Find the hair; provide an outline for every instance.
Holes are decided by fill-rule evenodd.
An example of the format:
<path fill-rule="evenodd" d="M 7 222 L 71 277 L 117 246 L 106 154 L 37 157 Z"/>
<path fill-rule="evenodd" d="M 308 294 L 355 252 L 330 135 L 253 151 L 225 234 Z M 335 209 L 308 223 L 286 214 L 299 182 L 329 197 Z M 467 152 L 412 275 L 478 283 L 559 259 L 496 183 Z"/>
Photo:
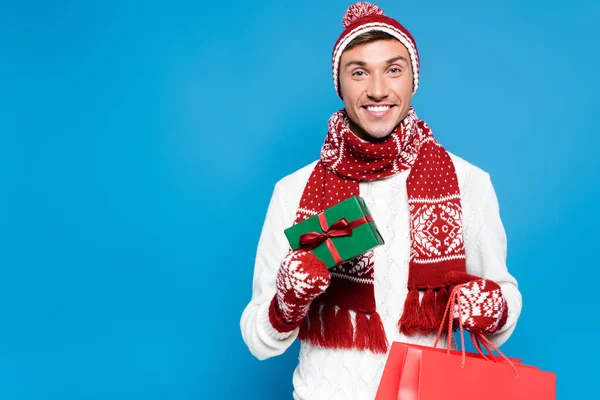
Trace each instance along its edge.
<path fill-rule="evenodd" d="M 357 46 L 369 43 L 380 40 L 397 40 L 395 37 L 385 32 L 377 30 L 372 30 L 374 31 L 369 31 L 361 34 L 354 38 L 346 47 L 343 51 L 347 51 Z"/>

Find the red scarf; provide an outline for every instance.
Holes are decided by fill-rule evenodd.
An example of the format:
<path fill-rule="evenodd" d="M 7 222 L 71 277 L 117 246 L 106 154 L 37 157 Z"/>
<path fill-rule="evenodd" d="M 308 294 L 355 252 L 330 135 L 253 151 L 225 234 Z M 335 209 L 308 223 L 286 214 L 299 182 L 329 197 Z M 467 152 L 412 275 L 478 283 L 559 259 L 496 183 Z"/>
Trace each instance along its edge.
<path fill-rule="evenodd" d="M 401 332 L 407 335 L 432 332 L 439 326 L 448 300 L 449 285 L 445 275 L 452 270 L 466 272 L 459 187 L 454 166 L 448 153 L 434 138 L 430 129 L 425 122 L 419 119 L 411 107 L 407 116 L 383 142 L 371 143 L 361 140 L 348 129 L 348 117 L 344 110 L 337 111 L 329 120 L 329 129 L 321 154 L 304 190 L 296 216 L 297 223 L 359 193 L 359 182 L 386 178 L 410 168 L 406 184 L 410 214 L 410 246 L 408 293 L 398 325 Z M 299 338 L 324 347 L 366 349 L 376 352 L 387 352 L 388 345 L 384 329 L 375 305 L 373 251 L 361 255 L 331 269 L 331 283 L 327 290 L 313 301 L 308 317 L 300 330 Z M 356 326 L 354 330 L 348 310 L 356 311 Z M 425 291 L 423 299 L 419 301 L 419 291 Z"/>

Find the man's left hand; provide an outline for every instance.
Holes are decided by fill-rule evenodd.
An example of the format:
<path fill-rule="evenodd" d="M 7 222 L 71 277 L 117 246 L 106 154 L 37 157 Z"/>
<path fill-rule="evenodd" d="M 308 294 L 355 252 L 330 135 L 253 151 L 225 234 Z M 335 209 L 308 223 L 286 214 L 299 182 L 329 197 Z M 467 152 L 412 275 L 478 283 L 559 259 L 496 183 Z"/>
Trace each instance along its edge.
<path fill-rule="evenodd" d="M 502 294 L 500 286 L 495 282 L 464 273 L 452 272 L 447 275 L 449 280 L 452 285 L 462 285 L 458 290 L 458 295 L 459 310 L 456 309 L 454 315 L 458 319 L 457 311 L 461 313 L 462 324 L 464 328 L 471 332 L 478 332 L 490 334 L 494 333 L 503 327 L 506 322 L 508 314 L 508 308 L 507 303 Z"/>

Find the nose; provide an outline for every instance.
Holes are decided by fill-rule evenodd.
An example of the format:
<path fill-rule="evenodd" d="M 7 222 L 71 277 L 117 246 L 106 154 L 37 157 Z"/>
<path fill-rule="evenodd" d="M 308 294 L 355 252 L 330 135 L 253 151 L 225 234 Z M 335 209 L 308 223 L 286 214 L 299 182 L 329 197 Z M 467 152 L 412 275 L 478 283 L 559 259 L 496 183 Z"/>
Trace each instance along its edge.
<path fill-rule="evenodd" d="M 388 94 L 388 90 L 386 82 L 384 76 L 380 74 L 372 74 L 367 90 L 367 94 L 370 99 L 374 101 L 380 101 L 386 98 Z"/>

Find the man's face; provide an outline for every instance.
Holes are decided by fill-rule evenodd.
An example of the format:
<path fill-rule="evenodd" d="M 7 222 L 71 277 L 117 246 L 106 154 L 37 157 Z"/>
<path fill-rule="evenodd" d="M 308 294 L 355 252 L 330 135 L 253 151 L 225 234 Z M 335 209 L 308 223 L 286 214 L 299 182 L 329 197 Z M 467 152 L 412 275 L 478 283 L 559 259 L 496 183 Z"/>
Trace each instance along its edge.
<path fill-rule="evenodd" d="M 350 128 L 360 138 L 372 141 L 388 136 L 407 114 L 411 105 L 413 85 L 413 77 L 408 50 L 397 40 L 380 40 L 357 46 L 344 52 L 341 57 L 339 78 L 340 82 L 340 88 L 346 111 L 351 121 Z"/>

